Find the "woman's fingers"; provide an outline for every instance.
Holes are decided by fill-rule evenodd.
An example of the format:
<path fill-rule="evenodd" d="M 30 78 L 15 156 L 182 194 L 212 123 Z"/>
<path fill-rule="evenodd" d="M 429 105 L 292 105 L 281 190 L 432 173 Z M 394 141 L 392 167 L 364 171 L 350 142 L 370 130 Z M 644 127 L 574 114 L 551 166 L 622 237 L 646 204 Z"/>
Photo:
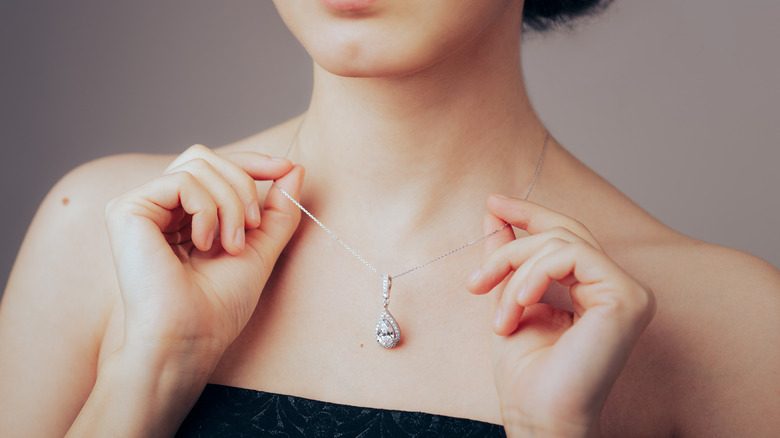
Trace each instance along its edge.
<path fill-rule="evenodd" d="M 291 170 L 292 164 L 289 160 L 282 158 L 273 158 L 266 155 L 248 151 L 219 154 L 202 145 L 193 145 L 173 161 L 165 173 L 176 171 L 191 161 L 203 160 L 209 163 L 233 189 L 243 204 L 245 215 L 245 227 L 250 229 L 258 226 L 261 219 L 260 210 L 255 180 L 267 180 L 279 178 Z"/>
<path fill-rule="evenodd" d="M 506 275 L 510 272 L 511 266 L 496 266 L 489 272 L 483 272 L 480 267 L 472 273 L 467 283 L 468 289 L 475 294 L 484 294 L 490 291 L 492 287 L 501 282 Z M 507 243 L 514 241 L 516 237 L 511 226 L 506 226 L 500 231 L 488 238 L 485 243 L 485 255 L 487 257 Z M 486 234 L 502 227 L 506 222 L 489 213 L 485 217 L 483 223 L 483 227 Z"/>
<path fill-rule="evenodd" d="M 491 225 L 507 222 L 518 228 L 526 230 L 532 237 L 541 233 L 567 241 L 583 240 L 600 250 L 600 245 L 584 225 L 569 217 L 529 201 L 497 195 L 492 195 L 486 200 L 491 213 L 486 216 L 486 225 L 489 221 Z M 521 243 L 530 237 L 518 239 L 510 246 L 505 246 L 510 240 L 514 240 L 514 234 L 501 231 L 487 240 L 486 247 L 487 259 L 479 269 L 470 277 L 467 287 L 472 293 L 479 294 L 487 293 L 504 279 L 509 273 L 522 265 L 538 248 L 548 238 L 544 237 L 536 238 L 527 243 Z"/>
<path fill-rule="evenodd" d="M 529 294 L 543 293 L 552 281 L 565 281 L 571 284 L 572 289 L 571 296 L 577 314 L 584 314 L 593 309 L 600 307 L 622 315 L 619 319 L 639 320 L 648 322 L 654 311 L 654 302 L 652 293 L 641 285 L 603 252 L 583 243 L 572 243 L 564 246 L 542 257 L 533 264 L 526 277 L 525 287 Z"/>
<path fill-rule="evenodd" d="M 259 153 L 248 151 L 232 152 L 219 154 L 205 146 L 197 144 L 190 147 L 173 161 L 167 168 L 171 169 L 193 159 L 199 158 L 207 160 L 221 172 L 228 175 L 239 169 L 253 180 L 269 180 L 281 177 L 291 169 L 292 164 L 287 158 L 278 158 Z M 238 183 L 237 187 L 242 185 Z"/>
<path fill-rule="evenodd" d="M 500 247 L 507 243 L 515 240 L 516 238 L 514 231 L 510 225 L 505 221 L 488 212 L 483 221 L 483 229 L 485 234 L 491 233 L 507 224 L 503 229 L 488 238 L 485 245 L 485 255 L 487 256 Z"/>
<path fill-rule="evenodd" d="M 106 207 L 106 219 L 111 244 L 117 264 L 120 276 L 131 267 L 137 265 L 130 260 L 140 254 L 155 258 L 170 252 L 170 245 L 159 231 L 168 228 L 174 216 L 171 212 L 179 208 L 191 216 L 191 241 L 200 251 L 208 251 L 213 244 L 218 208 L 212 196 L 197 180 L 194 176 L 186 172 L 178 172 L 157 178 L 132 191 L 111 200 Z M 129 276 L 135 279 L 144 279 L 144 273 L 139 272 Z"/>
<path fill-rule="evenodd" d="M 255 228 L 259 225 L 261 218 L 255 180 L 273 180 L 286 174 L 292 167 L 292 163 L 285 158 L 274 158 L 258 153 L 245 151 L 229 153 L 217 156 L 221 158 L 214 160 L 214 165 L 236 191 L 244 204 L 247 211 L 247 228 Z"/>
<path fill-rule="evenodd" d="M 267 179 L 278 178 L 290 170 L 292 165 L 287 159 L 274 159 L 264 155 L 252 152 L 238 152 L 221 155 L 201 145 L 194 145 L 178 157 L 167 169 L 165 173 L 184 172 L 192 174 L 211 194 L 218 207 L 220 240 L 223 247 L 230 254 L 237 255 L 243 251 L 245 242 L 245 229 L 252 229 L 260 226 L 261 216 L 255 179 Z"/>
<path fill-rule="evenodd" d="M 574 244 L 567 245 L 539 259 L 528 274 L 526 283 L 529 290 L 544 291 L 552 281 L 573 276 L 578 280 L 572 287 L 571 294 L 578 317 L 573 327 L 562 334 L 553 353 L 556 357 L 550 357 L 551 363 L 577 363 L 584 394 L 593 394 L 595 406 L 604 399 L 605 393 L 617 377 L 639 336 L 649 323 L 655 311 L 655 301 L 651 292 L 643 287 L 627 274 L 605 254 L 588 245 Z"/>
<path fill-rule="evenodd" d="M 246 224 L 246 208 L 234 189 L 210 163 L 202 159 L 194 159 L 172 169 L 172 173 L 185 173 L 193 176 L 198 183 L 207 191 L 217 206 L 220 240 L 223 247 L 229 253 L 235 255 L 240 253 L 244 247 L 244 231 Z M 182 207 L 186 200 L 182 199 Z"/>
<path fill-rule="evenodd" d="M 210 193 L 201 185 L 193 175 L 185 172 L 176 173 L 162 176 L 110 201 L 106 209 L 106 215 L 109 223 L 124 228 L 124 222 L 140 218 L 151 221 L 157 229 L 165 229 L 169 227 L 172 217 L 171 211 L 180 207 L 188 214 L 192 216 L 192 228 L 191 237 L 196 247 L 202 250 L 208 250 L 211 246 L 214 237 L 213 231 L 217 223 L 217 215 L 218 207 Z"/>
<path fill-rule="evenodd" d="M 495 223 L 505 221 L 529 232 L 529 236 L 512 240 L 507 236 L 501 236 L 499 241 L 495 235 L 488 240 L 489 253 L 479 268 L 469 279 L 467 287 L 472 293 L 481 294 L 494 290 L 494 331 L 500 335 L 509 335 L 517 329 L 525 307 L 538 303 L 544 294 L 551 279 L 542 287 L 531 287 L 527 277 L 540 261 L 564 248 L 571 246 L 591 248 L 594 253 L 603 254 L 596 240 L 585 226 L 571 218 L 531 202 L 495 195 L 488 198 L 488 206 L 491 212 L 485 220 Z M 580 281 L 572 272 L 568 272 L 563 276 L 554 279 L 564 284 L 570 286 Z M 580 308 L 580 303 L 574 303 L 575 308 Z"/>
<path fill-rule="evenodd" d="M 587 228 L 579 221 L 530 201 L 517 198 L 511 198 L 500 195 L 490 195 L 487 200 L 488 209 L 496 216 L 518 228 L 525 230 L 532 235 L 546 231 L 553 228 L 562 228 L 568 230 L 589 243 L 597 249 L 601 249 L 599 244 Z"/>
<path fill-rule="evenodd" d="M 290 171 L 293 165 L 291 161 L 285 158 L 273 157 L 254 152 L 244 151 L 239 152 L 233 152 L 220 155 L 243 170 L 247 175 L 255 180 L 272 180 L 282 177 Z"/>
<path fill-rule="evenodd" d="M 221 246 L 230 254 L 237 255 L 243 251 L 246 239 L 245 229 L 257 228 L 262 221 L 255 179 L 268 179 L 279 178 L 290 171 L 292 163 L 285 159 L 274 159 L 254 152 L 239 152 L 220 155 L 201 145 L 194 145 L 181 154 L 166 170 L 164 176 L 120 198 L 126 202 L 114 202 L 129 208 L 143 206 L 141 214 L 152 220 L 170 243 L 180 243 L 181 236 L 189 236 L 196 248 L 202 251 L 211 249 L 218 229 Z M 192 218 L 183 217 L 179 206 Z M 174 223 L 182 220 L 183 226 Z M 206 204 L 210 207 L 197 207 Z"/>
<path fill-rule="evenodd" d="M 483 294 L 488 292 L 503 280 L 505 276 L 511 272 L 519 269 L 518 273 L 522 275 L 527 268 L 523 265 L 545 245 L 552 240 L 559 240 L 565 242 L 584 241 L 578 236 L 565 228 L 555 227 L 542 233 L 508 241 L 504 237 L 502 245 L 493 235 L 487 242 L 494 248 L 487 256 L 477 271 L 471 276 L 467 287 L 472 293 Z"/>
<path fill-rule="evenodd" d="M 272 186 L 266 196 L 262 212 L 263 220 L 258 229 L 249 231 L 247 235 L 247 245 L 256 250 L 262 260 L 262 264 L 266 271 L 270 273 L 276 261 L 300 222 L 301 210 L 292 202 L 276 187 Z M 304 167 L 295 164 L 288 173 L 275 181 L 280 186 L 295 199 L 299 199 L 304 176 Z"/>
<path fill-rule="evenodd" d="M 505 244 L 490 254 L 482 264 L 467 286 L 473 293 L 483 293 L 490 290 L 495 290 L 497 304 L 494 316 L 494 331 L 500 335 L 508 335 L 516 330 L 523 312 L 523 308 L 538 303 L 546 290 L 532 289 L 527 288 L 527 276 L 538 260 L 566 245 L 575 243 L 590 246 L 590 245 L 572 233 L 562 229 L 556 228 L 543 233 L 518 239 Z"/>
<path fill-rule="evenodd" d="M 526 289 L 526 276 L 537 260 L 567 244 L 568 242 L 553 237 L 545 242 L 516 270 L 512 274 L 501 290 L 502 291 L 499 304 L 495 314 L 493 331 L 499 335 L 509 335 L 516 330 L 525 307 L 538 303 L 545 291 Z"/>

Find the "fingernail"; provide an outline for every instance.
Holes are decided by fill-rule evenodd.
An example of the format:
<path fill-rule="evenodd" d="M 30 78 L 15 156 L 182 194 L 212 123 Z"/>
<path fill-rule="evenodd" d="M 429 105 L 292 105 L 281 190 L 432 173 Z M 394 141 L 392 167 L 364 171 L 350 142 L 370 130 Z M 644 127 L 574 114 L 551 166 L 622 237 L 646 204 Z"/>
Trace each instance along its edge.
<path fill-rule="evenodd" d="M 528 288 L 526 283 L 523 283 L 520 289 L 516 298 L 516 300 L 520 305 L 524 304 L 526 300 L 525 300 Z"/>
<path fill-rule="evenodd" d="M 234 242 L 235 246 L 241 249 L 243 249 L 244 245 L 244 229 L 240 227 L 235 231 Z"/>
<path fill-rule="evenodd" d="M 285 162 L 290 161 L 286 158 L 278 157 L 274 157 L 270 158 L 270 160 L 276 162 Z"/>
<path fill-rule="evenodd" d="M 504 200 L 512 199 L 502 194 L 494 194 L 495 197 L 501 199 L 506 199 Z"/>
<path fill-rule="evenodd" d="M 210 249 L 213 244 L 213 243 L 215 236 L 215 231 L 216 230 L 212 229 L 209 234 L 206 241 L 206 245 L 207 249 Z"/>
<path fill-rule="evenodd" d="M 254 224 L 259 224 L 261 219 L 260 211 L 258 203 L 255 202 L 250 205 L 249 209 L 248 214 L 250 221 Z"/>
<path fill-rule="evenodd" d="M 496 310 L 494 318 L 494 328 L 498 329 L 501 325 L 503 317 L 503 313 L 501 308 L 500 307 Z"/>
<path fill-rule="evenodd" d="M 472 284 L 476 282 L 476 281 L 479 277 L 481 273 L 481 271 L 479 268 L 473 272 L 470 276 L 468 280 L 468 283 Z"/>

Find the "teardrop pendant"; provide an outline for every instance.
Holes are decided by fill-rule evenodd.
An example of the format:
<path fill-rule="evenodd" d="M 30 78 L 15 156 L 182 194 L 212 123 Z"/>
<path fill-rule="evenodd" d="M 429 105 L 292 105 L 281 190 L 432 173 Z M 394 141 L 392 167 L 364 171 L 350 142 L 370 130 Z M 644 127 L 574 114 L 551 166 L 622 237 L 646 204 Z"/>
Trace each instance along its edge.
<path fill-rule="evenodd" d="M 376 326 L 376 338 L 378 343 L 385 348 L 392 348 L 396 346 L 400 340 L 400 329 L 397 323 L 390 313 L 386 310 L 382 312 Z"/>
<path fill-rule="evenodd" d="M 397 322 L 388 310 L 389 300 L 389 294 L 392 283 L 392 278 L 388 275 L 383 275 L 383 304 L 384 308 L 377 323 L 375 332 L 377 341 L 381 346 L 388 349 L 394 347 L 399 343 L 401 336 L 400 329 Z"/>

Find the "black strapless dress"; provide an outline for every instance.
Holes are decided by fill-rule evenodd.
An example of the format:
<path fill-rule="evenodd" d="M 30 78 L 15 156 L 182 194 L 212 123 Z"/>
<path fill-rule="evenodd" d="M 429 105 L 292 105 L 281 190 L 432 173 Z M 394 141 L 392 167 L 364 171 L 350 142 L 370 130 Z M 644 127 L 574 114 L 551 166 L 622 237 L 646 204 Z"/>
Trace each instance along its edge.
<path fill-rule="evenodd" d="M 358 407 L 227 386 L 208 384 L 177 432 L 176 437 L 340 437 L 506 437 L 504 428 L 499 425 L 472 420 L 425 413 Z"/>

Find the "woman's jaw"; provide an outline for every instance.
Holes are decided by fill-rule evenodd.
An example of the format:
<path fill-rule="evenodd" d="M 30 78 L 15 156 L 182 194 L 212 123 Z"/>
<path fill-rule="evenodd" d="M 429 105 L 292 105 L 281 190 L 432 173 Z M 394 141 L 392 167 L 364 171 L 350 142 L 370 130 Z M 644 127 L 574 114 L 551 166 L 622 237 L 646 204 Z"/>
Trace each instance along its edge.
<path fill-rule="evenodd" d="M 498 27 L 509 38 L 519 39 L 522 10 L 522 0 L 301 0 L 296 1 L 276 0 L 277 9 L 288 27 L 317 63 L 326 70 L 338 76 L 375 78 L 404 76 L 421 71 L 461 52 L 471 42 Z"/>

